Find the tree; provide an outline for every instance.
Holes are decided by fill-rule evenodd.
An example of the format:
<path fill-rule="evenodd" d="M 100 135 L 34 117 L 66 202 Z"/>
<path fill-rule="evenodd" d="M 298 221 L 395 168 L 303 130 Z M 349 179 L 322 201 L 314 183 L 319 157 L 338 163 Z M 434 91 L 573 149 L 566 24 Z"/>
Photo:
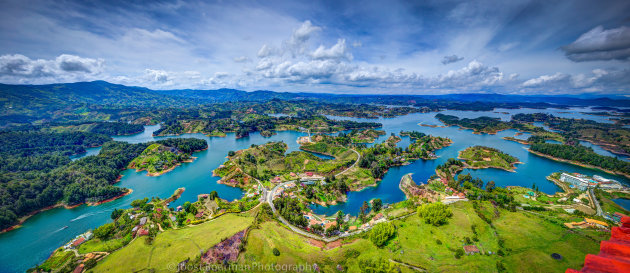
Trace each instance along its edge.
<path fill-rule="evenodd" d="M 279 256 L 280 255 L 280 251 L 276 248 L 272 248 L 274 249 L 272 251 L 275 256 Z"/>
<path fill-rule="evenodd" d="M 189 209 L 190 211 L 191 203 L 188 201 L 186 201 L 183 205 L 183 207 L 186 212 L 190 212 Z"/>
<path fill-rule="evenodd" d="M 214 199 L 218 198 L 218 193 L 215 191 L 211 191 L 208 196 L 208 197 L 210 200 L 214 200 Z"/>
<path fill-rule="evenodd" d="M 372 207 L 375 212 L 377 212 L 381 210 L 382 206 L 382 200 L 379 198 L 372 200 Z"/>
<path fill-rule="evenodd" d="M 425 223 L 434 225 L 435 226 L 439 226 L 448 223 L 448 219 L 452 216 L 451 210 L 445 204 L 437 202 L 439 203 L 424 204 L 418 207 L 418 213 L 419 217 L 424 218 Z"/>
<path fill-rule="evenodd" d="M 339 210 L 341 211 L 338 211 L 336 219 L 337 223 L 337 224 L 341 226 L 343 224 L 344 220 L 343 220 L 345 215 L 344 215 L 343 211 Z"/>
<path fill-rule="evenodd" d="M 113 210 L 110 216 L 112 220 L 115 220 L 119 218 L 124 212 L 124 210 L 120 209 L 114 209 L 114 212 Z"/>
<path fill-rule="evenodd" d="M 229 151 L 228 154 L 229 157 L 231 157 L 235 155 L 236 153 L 233 151 Z"/>
<path fill-rule="evenodd" d="M 364 201 L 360 209 L 360 212 L 365 215 L 366 214 L 368 209 L 369 209 L 369 205 L 367 201 Z"/>
<path fill-rule="evenodd" d="M 131 202 L 131 206 L 135 208 L 139 208 L 144 206 L 148 201 L 148 198 L 143 198 L 145 199 L 138 199 Z"/>
<path fill-rule="evenodd" d="M 99 239 L 104 240 L 108 239 L 112 234 L 116 228 L 115 223 L 108 223 L 96 228 L 93 232 L 94 236 Z"/>
<path fill-rule="evenodd" d="M 373 243 L 375 246 L 380 247 L 384 245 L 395 233 L 395 226 L 390 222 L 386 222 L 384 223 L 380 223 L 375 226 L 372 229 L 370 235 L 370 239 Z"/>
<path fill-rule="evenodd" d="M 486 191 L 491 192 L 492 192 L 492 191 L 495 187 L 495 182 L 493 181 L 489 181 L 486 185 Z"/>

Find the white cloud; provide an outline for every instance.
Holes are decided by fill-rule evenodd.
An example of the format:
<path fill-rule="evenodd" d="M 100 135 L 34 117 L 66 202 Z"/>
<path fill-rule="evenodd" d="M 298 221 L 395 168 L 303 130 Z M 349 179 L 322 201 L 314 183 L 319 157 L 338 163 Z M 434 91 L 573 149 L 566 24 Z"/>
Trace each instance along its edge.
<path fill-rule="evenodd" d="M 351 61 L 353 57 L 349 51 L 346 45 L 346 39 L 339 39 L 335 45 L 328 49 L 321 45 L 310 55 L 315 59 L 323 60 L 327 59 L 338 60 L 338 61 L 345 60 Z"/>
<path fill-rule="evenodd" d="M 31 59 L 23 55 L 17 54 L 13 55 L 4 55 L 0 56 L 0 80 L 11 83 L 32 82 L 37 83 L 53 81 L 63 82 L 77 80 L 81 80 L 93 78 L 103 72 L 104 60 L 85 58 L 73 55 L 63 54 L 51 60 L 41 59 Z"/>

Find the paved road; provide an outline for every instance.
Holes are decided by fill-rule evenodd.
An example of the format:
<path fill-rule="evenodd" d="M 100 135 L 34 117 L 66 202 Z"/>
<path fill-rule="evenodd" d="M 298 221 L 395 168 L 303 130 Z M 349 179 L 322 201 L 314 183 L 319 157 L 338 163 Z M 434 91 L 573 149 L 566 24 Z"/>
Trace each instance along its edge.
<path fill-rule="evenodd" d="M 304 236 L 311 238 L 328 242 L 336 241 L 336 240 L 363 232 L 365 230 L 361 230 L 351 233 L 344 233 L 336 236 L 330 237 L 326 237 L 307 232 L 291 224 L 278 213 L 277 212 L 273 203 L 273 197 L 275 192 L 282 187 L 286 185 L 291 183 L 295 183 L 300 182 L 297 180 L 292 180 L 276 185 L 271 191 L 267 192 L 265 187 L 264 193 L 264 197 L 271 208 L 273 213 L 277 216 L 279 220 L 293 231 Z M 357 160 L 353 164 L 353 165 L 341 172 L 335 175 L 335 177 L 340 175 L 344 173 L 355 166 L 361 158 L 361 155 L 356 150 L 352 149 L 358 156 Z"/>
<path fill-rule="evenodd" d="M 353 164 L 353 165 L 339 173 L 334 176 L 336 177 L 343 174 L 344 173 L 349 170 L 356 166 L 356 164 L 360 161 L 361 157 L 360 153 L 353 149 L 351 149 L 352 151 L 356 153 L 358 157 L 357 159 Z"/>
<path fill-rule="evenodd" d="M 597 212 L 597 216 L 603 216 L 603 210 L 602 210 L 598 200 L 597 201 L 596 197 L 594 193 L 594 191 L 591 187 L 591 189 L 589 189 L 589 193 L 591 197 L 591 198 L 594 203 L 596 207 Z"/>

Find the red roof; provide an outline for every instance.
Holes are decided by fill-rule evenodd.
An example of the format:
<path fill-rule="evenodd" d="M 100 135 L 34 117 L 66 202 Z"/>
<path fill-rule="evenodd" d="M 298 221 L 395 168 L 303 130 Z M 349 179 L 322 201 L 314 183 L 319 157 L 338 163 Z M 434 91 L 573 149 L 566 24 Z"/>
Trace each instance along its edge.
<path fill-rule="evenodd" d="M 72 243 L 72 246 L 76 246 L 75 247 L 83 243 L 84 241 L 85 243 L 85 239 L 82 237 L 79 238 Z"/>
<path fill-rule="evenodd" d="M 313 172 L 306 172 L 305 174 L 308 176 L 313 176 Z"/>
<path fill-rule="evenodd" d="M 474 253 L 478 253 L 480 252 L 478 248 L 474 245 L 466 245 L 462 247 L 464 248 L 464 249 L 467 254 Z"/>
<path fill-rule="evenodd" d="M 84 264 L 81 264 L 77 266 L 73 271 L 73 273 L 80 273 L 82 272 L 84 268 Z"/>
<path fill-rule="evenodd" d="M 612 227 L 610 240 L 600 242 L 600 251 L 598 255 L 587 254 L 585 260 L 583 268 L 581 270 L 567 269 L 564 273 L 591 272 L 630 272 L 630 217 L 623 217 L 621 220 L 621 227 Z"/>
<path fill-rule="evenodd" d="M 138 238 L 140 236 L 144 236 L 149 234 L 148 230 L 144 229 L 139 229 L 137 233 Z"/>

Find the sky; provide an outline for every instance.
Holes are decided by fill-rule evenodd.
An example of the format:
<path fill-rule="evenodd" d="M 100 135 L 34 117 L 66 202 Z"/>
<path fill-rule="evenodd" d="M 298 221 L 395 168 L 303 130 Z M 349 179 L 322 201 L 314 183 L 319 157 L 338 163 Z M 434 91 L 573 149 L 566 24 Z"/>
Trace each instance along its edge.
<path fill-rule="evenodd" d="M 2 0 L 0 4 L 0 82 L 14 84 L 40 84 L 100 80 L 155 89 L 212 89 L 225 88 L 298 92 L 396 94 L 492 93 L 513 94 L 609 94 L 630 96 L 630 1 L 624 0 L 566 0 L 455 1 L 449 0 L 409 1 L 209 1 L 62 1 Z"/>

